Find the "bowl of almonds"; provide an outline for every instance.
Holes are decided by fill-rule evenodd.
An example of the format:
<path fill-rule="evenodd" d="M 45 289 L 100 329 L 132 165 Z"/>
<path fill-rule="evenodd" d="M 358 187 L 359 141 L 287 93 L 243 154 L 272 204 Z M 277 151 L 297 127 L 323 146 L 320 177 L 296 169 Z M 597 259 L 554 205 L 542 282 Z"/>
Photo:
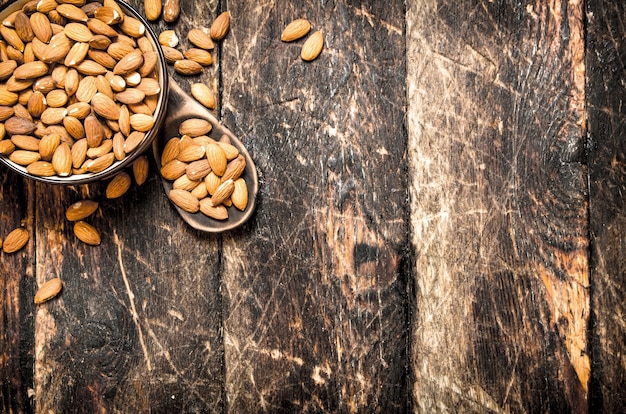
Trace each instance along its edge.
<path fill-rule="evenodd" d="M 164 56 L 155 34 L 141 15 L 124 2 L 116 0 L 98 2 L 40 0 L 21 0 L 5 6 L 0 13 L 0 163 L 27 177 L 48 183 L 76 185 L 108 178 L 126 168 L 151 145 L 165 116 L 168 96 L 168 79 Z"/>

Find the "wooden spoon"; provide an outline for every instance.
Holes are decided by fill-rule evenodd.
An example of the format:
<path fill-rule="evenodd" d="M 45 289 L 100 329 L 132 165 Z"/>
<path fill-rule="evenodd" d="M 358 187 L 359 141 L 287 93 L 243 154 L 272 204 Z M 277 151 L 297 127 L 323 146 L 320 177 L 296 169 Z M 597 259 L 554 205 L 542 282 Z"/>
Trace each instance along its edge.
<path fill-rule="evenodd" d="M 192 227 L 203 232 L 217 233 L 233 229 L 245 223 L 253 213 L 258 189 L 258 178 L 255 164 L 246 149 L 238 138 L 224 126 L 203 106 L 193 98 L 186 94 L 174 80 L 170 78 L 169 82 L 168 105 L 166 115 L 160 132 L 153 142 L 153 154 L 159 170 L 161 169 L 161 154 L 165 145 L 170 138 L 179 136 L 179 125 L 185 120 L 191 118 L 201 118 L 210 122 L 212 126 L 209 136 L 217 141 L 224 135 L 229 136 L 231 144 L 238 148 L 239 152 L 246 159 L 246 167 L 241 177 L 246 181 L 248 192 L 248 205 L 242 212 L 233 206 L 228 208 L 229 217 L 225 220 L 217 220 L 204 215 L 200 212 L 190 213 L 173 204 L 180 216 Z M 162 182 L 166 195 L 172 188 L 172 182 L 162 178 Z"/>

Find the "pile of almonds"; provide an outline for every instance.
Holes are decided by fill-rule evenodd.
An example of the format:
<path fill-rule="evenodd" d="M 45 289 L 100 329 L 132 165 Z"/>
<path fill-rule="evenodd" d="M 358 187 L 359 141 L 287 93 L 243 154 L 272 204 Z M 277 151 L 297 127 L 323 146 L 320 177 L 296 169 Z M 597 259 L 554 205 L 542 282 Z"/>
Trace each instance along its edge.
<path fill-rule="evenodd" d="M 83 0 L 59 3 L 53 0 L 32 0 L 3 20 L 0 28 L 0 156 L 8 157 L 12 162 L 24 166 L 29 173 L 38 176 L 70 176 L 75 174 L 100 172 L 131 154 L 142 142 L 155 123 L 154 116 L 161 92 L 158 79 L 158 54 L 146 34 L 146 28 L 138 19 L 126 14 L 114 0 L 87 3 Z"/>
<path fill-rule="evenodd" d="M 172 137 L 166 144 L 161 157 L 161 174 L 165 179 L 174 182 L 168 195 L 172 202 L 185 211 L 192 213 L 200 212 L 208 217 L 218 220 L 226 220 L 228 216 L 228 207 L 233 206 L 242 211 L 248 206 L 248 186 L 242 176 L 246 166 L 246 161 L 235 146 L 231 144 L 228 136 L 224 135 L 217 141 L 207 136 L 212 127 L 208 121 L 198 118 L 191 118 L 182 122 L 179 128 L 180 137 Z"/>

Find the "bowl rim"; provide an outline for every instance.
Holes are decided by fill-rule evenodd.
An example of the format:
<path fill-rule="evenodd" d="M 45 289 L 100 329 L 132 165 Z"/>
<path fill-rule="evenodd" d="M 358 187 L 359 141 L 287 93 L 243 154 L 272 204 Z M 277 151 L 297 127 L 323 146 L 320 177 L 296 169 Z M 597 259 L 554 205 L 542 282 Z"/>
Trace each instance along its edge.
<path fill-rule="evenodd" d="M 159 46 L 157 35 L 145 18 L 129 4 L 121 0 L 115 0 L 125 12 L 137 19 L 145 26 L 146 36 L 151 42 L 154 49 L 158 56 L 157 64 L 158 66 L 160 91 L 154 115 L 154 126 L 145 134 L 144 138 L 137 148 L 121 160 L 115 160 L 111 166 L 99 172 L 93 173 L 74 174 L 64 177 L 56 175 L 48 177 L 35 176 L 29 173 L 24 166 L 18 165 L 4 155 L 0 155 L 0 163 L 6 166 L 10 170 L 16 172 L 26 178 L 45 183 L 65 185 L 79 185 L 104 180 L 122 171 L 129 166 L 141 155 L 149 149 L 152 143 L 159 133 L 160 128 L 165 118 L 169 93 L 168 81 L 169 77 L 165 58 L 162 50 Z M 9 1 L 0 7 L 0 21 L 11 12 L 20 8 L 30 0 L 18 0 L 13 2 Z"/>

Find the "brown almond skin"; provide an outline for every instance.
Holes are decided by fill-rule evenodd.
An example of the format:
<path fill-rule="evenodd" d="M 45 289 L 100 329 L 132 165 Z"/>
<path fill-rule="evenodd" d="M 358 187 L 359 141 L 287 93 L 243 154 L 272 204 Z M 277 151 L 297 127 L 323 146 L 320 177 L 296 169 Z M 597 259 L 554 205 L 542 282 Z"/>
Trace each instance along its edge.
<path fill-rule="evenodd" d="M 34 300 L 34 304 L 41 304 L 57 296 L 60 292 L 62 290 L 63 284 L 60 278 L 53 278 L 44 283 L 38 290 L 35 295 Z"/>
<path fill-rule="evenodd" d="M 224 38 L 227 33 L 229 29 L 230 21 L 230 11 L 225 11 L 218 16 L 215 20 L 211 26 L 210 31 L 210 35 L 212 39 L 216 40 L 220 40 Z"/>
<path fill-rule="evenodd" d="M 12 253 L 16 252 L 22 248 L 26 245 L 29 239 L 29 234 L 27 230 L 21 227 L 19 227 L 10 232 L 6 237 L 3 244 L 2 248 L 5 253 Z"/>
<path fill-rule="evenodd" d="M 188 212 L 192 213 L 196 213 L 199 209 L 199 203 L 198 199 L 193 196 L 190 192 L 180 189 L 171 189 L 168 195 L 171 201 L 176 205 L 182 209 Z"/>
<path fill-rule="evenodd" d="M 79 221 L 84 219 L 88 217 L 92 214 L 98 209 L 99 203 L 95 201 L 86 199 L 85 200 L 81 200 L 74 203 L 66 210 L 65 216 L 68 221 Z"/>
<path fill-rule="evenodd" d="M 94 227 L 87 223 L 83 221 L 77 221 L 74 225 L 74 233 L 78 239 L 87 244 L 95 246 L 101 244 L 101 238 L 99 233 Z"/>
<path fill-rule="evenodd" d="M 309 21 L 303 18 L 299 18 L 291 22 L 286 26 L 281 35 L 281 41 L 285 42 L 289 42 L 294 41 L 301 38 L 307 34 L 310 30 L 311 26 Z"/>
<path fill-rule="evenodd" d="M 305 42 L 302 47 L 301 54 L 302 60 L 307 61 L 311 61 L 317 58 L 320 54 L 323 48 L 324 44 L 324 39 L 321 31 L 317 31 L 310 36 Z"/>

